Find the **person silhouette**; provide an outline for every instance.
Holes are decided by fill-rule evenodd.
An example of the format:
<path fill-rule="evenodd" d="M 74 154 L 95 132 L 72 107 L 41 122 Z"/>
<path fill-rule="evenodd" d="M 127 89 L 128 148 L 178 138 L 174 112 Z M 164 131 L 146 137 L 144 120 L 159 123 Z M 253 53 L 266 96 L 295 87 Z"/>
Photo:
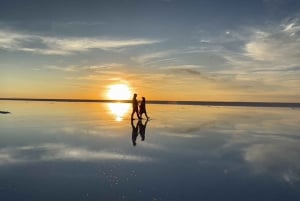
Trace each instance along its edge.
<path fill-rule="evenodd" d="M 148 118 L 145 122 L 145 124 L 142 123 L 142 120 L 138 125 L 139 129 L 139 133 L 141 137 L 141 140 L 144 141 L 145 139 L 145 132 L 148 121 Z"/>
<path fill-rule="evenodd" d="M 132 142 L 133 146 L 136 146 L 136 141 L 138 134 L 138 130 L 140 122 L 140 120 L 138 121 L 136 125 L 134 125 L 133 119 L 131 119 L 132 133 Z"/>
<path fill-rule="evenodd" d="M 138 94 L 134 93 L 132 101 L 132 110 L 133 108 L 131 116 L 131 120 L 134 120 L 133 115 L 134 117 L 134 113 L 136 113 L 138 118 L 141 119 L 140 114 L 139 116 L 138 106 L 137 95 Z"/>
<path fill-rule="evenodd" d="M 140 118 L 142 118 L 142 114 L 144 113 L 148 121 L 149 118 L 147 114 L 146 107 L 146 102 L 145 97 L 142 97 L 142 100 L 139 106 L 139 114 Z"/>

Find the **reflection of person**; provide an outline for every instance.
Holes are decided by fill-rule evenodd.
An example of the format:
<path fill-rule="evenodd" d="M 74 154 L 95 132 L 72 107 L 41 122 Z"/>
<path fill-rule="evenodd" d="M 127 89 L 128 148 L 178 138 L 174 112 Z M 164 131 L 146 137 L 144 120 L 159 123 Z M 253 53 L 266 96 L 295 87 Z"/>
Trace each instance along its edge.
<path fill-rule="evenodd" d="M 139 128 L 139 133 L 141 136 L 141 140 L 144 141 L 145 139 L 145 132 L 148 121 L 148 118 L 145 122 L 145 124 L 142 123 L 142 121 L 138 124 Z"/>
<path fill-rule="evenodd" d="M 142 100 L 139 106 L 139 115 L 141 119 L 142 117 L 143 112 L 148 120 L 149 118 L 147 114 L 146 107 L 146 102 L 145 97 L 142 97 Z"/>
<path fill-rule="evenodd" d="M 138 126 L 140 121 L 137 122 L 136 126 L 134 125 L 133 120 L 134 119 L 131 119 L 132 133 L 132 140 L 133 146 L 136 146 L 136 141 L 138 134 L 138 130 L 139 126 Z"/>
<path fill-rule="evenodd" d="M 131 120 L 135 119 L 133 117 L 135 112 L 140 120 L 140 116 L 138 110 L 138 106 L 137 95 L 135 92 L 132 100 L 132 107 L 133 111 L 132 109 Z"/>
<path fill-rule="evenodd" d="M 145 123 L 144 125 L 141 119 L 139 119 L 136 124 L 134 124 L 134 120 L 131 120 L 132 134 L 132 142 L 133 146 L 136 146 L 137 145 L 136 141 L 139 134 L 140 134 L 141 138 L 141 141 L 144 141 L 145 139 L 145 132 L 148 121 L 147 119 L 145 122 Z"/>

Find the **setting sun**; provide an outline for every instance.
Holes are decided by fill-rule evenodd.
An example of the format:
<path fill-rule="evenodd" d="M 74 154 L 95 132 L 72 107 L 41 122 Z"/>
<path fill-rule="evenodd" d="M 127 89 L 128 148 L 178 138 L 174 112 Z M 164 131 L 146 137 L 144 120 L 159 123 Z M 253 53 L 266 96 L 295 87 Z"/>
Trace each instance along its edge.
<path fill-rule="evenodd" d="M 129 85 L 123 84 L 116 84 L 108 87 L 109 88 L 107 93 L 107 97 L 110 99 L 115 100 L 128 100 L 130 98 L 131 94 L 131 92 L 128 86 Z"/>

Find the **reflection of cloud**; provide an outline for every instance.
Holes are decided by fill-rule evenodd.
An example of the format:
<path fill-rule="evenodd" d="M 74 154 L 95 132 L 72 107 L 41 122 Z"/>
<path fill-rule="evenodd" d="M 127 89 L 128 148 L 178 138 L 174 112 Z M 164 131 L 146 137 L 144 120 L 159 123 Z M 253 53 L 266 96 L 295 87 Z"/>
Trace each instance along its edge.
<path fill-rule="evenodd" d="M 299 142 L 293 142 L 289 141 L 285 144 L 256 144 L 249 147 L 245 149 L 245 153 L 244 157 L 246 161 L 252 165 L 257 173 L 265 173 L 274 175 L 276 177 L 278 176 L 285 181 L 292 184 L 292 183 L 300 181 L 300 166 L 299 153 L 300 151 Z"/>
<path fill-rule="evenodd" d="M 204 136 L 197 134 L 190 134 L 186 133 L 182 132 L 184 133 L 161 133 L 161 135 L 169 137 L 184 138 L 201 138 Z"/>
<path fill-rule="evenodd" d="M 145 141 L 140 145 L 143 147 L 147 149 L 161 151 L 165 151 L 169 150 L 166 146 L 162 146 L 158 144 L 150 143 L 146 141 Z"/>
<path fill-rule="evenodd" d="M 1 48 L 13 51 L 17 51 L 30 52 L 38 54 L 51 55 L 67 55 L 72 54 L 78 52 L 84 52 L 93 49 L 111 50 L 111 49 L 152 44 L 161 42 L 157 40 L 143 39 L 113 39 L 94 37 L 51 37 L 36 35 L 25 34 L 9 31 L 0 31 L 0 48 Z"/>
<path fill-rule="evenodd" d="M 84 162 L 87 161 L 110 160 L 116 160 L 133 161 L 144 162 L 152 160 L 149 158 L 131 155 L 122 154 L 113 152 L 101 151 L 88 150 L 88 149 L 69 146 L 64 144 L 41 144 L 43 145 L 31 146 L 16 147 L 6 148 L 0 149 L 0 165 L 5 165 L 18 163 L 22 163 L 42 161 L 53 161 L 57 160 L 76 161 L 80 161 Z"/>

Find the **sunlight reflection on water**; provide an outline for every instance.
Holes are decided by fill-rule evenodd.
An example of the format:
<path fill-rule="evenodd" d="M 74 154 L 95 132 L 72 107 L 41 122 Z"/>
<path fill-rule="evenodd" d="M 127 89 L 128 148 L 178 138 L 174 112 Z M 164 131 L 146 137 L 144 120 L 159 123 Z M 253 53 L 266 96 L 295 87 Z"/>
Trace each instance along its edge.
<path fill-rule="evenodd" d="M 115 120 L 118 121 L 122 121 L 125 115 L 128 114 L 130 105 L 126 103 L 111 103 L 107 104 L 107 105 L 112 115 L 113 114 L 115 116 Z"/>

